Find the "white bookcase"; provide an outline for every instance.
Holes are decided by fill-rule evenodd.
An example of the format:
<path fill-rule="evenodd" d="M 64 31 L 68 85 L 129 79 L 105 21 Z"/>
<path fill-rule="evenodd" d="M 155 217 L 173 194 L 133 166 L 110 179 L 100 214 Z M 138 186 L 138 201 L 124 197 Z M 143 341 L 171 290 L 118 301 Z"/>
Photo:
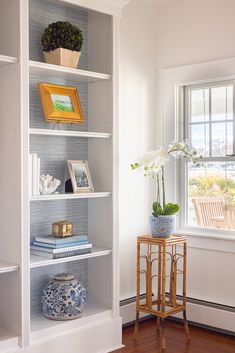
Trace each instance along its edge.
<path fill-rule="evenodd" d="M 118 23 L 122 8 L 129 0 L 0 0 L 0 160 L 1 164 L 0 183 L 0 222 L 1 226 L 0 245 L 0 352 L 51 353 L 93 353 L 108 352 L 121 347 L 121 321 L 119 313 L 118 260 L 118 191 L 117 172 L 118 116 L 117 102 L 118 94 Z M 58 272 L 71 271 L 77 275 L 88 291 L 88 300 L 82 317 L 76 320 L 61 322 L 45 319 L 41 311 L 40 298 L 43 286 Z M 93 250 L 90 254 L 54 260 L 30 255 L 30 242 L 35 234 L 48 234 L 51 230 L 51 223 L 59 219 L 68 219 L 72 221 L 76 232 L 87 233 L 93 245 Z M 84 34 L 84 44 L 78 70 L 44 63 L 40 39 L 43 29 L 50 23 L 59 20 L 67 20 L 80 27 Z M 61 124 L 59 129 L 54 129 L 53 125 L 45 121 L 42 110 L 37 87 L 37 82 L 45 82 L 74 86 L 78 88 L 85 116 L 85 124 L 72 126 Z M 48 173 L 61 180 L 59 194 L 29 197 L 28 188 L 28 153 L 37 153 L 41 159 L 41 173 Z M 68 176 L 66 164 L 67 159 L 88 160 L 95 192 L 87 194 L 65 194 L 64 183 Z"/>

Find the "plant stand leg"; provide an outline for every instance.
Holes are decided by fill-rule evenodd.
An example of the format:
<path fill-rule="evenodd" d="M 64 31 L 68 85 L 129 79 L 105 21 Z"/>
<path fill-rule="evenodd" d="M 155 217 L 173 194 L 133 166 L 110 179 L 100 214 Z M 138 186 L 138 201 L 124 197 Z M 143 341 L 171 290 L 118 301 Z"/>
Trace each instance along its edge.
<path fill-rule="evenodd" d="M 158 335 L 160 334 L 161 326 L 161 318 L 158 316 L 157 315 L 156 322 L 156 331 Z"/>
<path fill-rule="evenodd" d="M 137 310 L 136 314 L 136 318 L 134 332 L 134 338 L 136 341 L 138 332 L 139 326 L 139 313 Z"/>
<path fill-rule="evenodd" d="M 191 338 L 190 337 L 188 323 L 186 315 L 186 310 L 184 310 L 183 312 L 184 326 L 186 335 L 188 342 Z"/>
<path fill-rule="evenodd" d="M 163 352 L 164 351 L 166 350 L 166 346 L 165 331 L 165 318 L 162 318 L 161 321 L 161 333 L 162 347 L 161 346 Z"/>

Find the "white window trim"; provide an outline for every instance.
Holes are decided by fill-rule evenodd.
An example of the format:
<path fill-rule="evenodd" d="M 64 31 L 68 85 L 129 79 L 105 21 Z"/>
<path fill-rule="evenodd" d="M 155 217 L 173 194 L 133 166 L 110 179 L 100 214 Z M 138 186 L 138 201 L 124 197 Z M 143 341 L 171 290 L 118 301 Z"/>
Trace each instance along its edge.
<path fill-rule="evenodd" d="M 186 162 L 178 159 L 176 168 L 178 169 L 177 176 L 177 185 L 179 185 L 177 198 L 178 202 L 181 206 L 181 210 L 178 224 L 180 233 L 188 233 L 192 235 L 218 238 L 223 239 L 235 240 L 235 231 L 231 230 L 216 229 L 212 228 L 199 227 L 187 226 L 188 222 L 188 188 L 186 187 L 188 180 L 188 169 L 186 166 Z M 183 140 L 185 133 L 185 88 L 196 87 L 196 86 L 201 87 L 209 85 L 207 84 L 219 83 L 221 86 L 228 83 L 228 81 L 235 81 L 231 78 L 220 80 L 217 77 L 215 80 L 211 79 L 210 81 L 205 80 L 195 83 L 190 82 L 176 85 L 176 99 L 178 99 L 178 115 L 177 113 L 176 118 L 178 129 L 178 136 L 179 140 Z M 204 157 L 202 161 L 211 161 L 215 160 L 218 161 L 221 157 Z M 228 160 L 229 161 L 235 161 L 235 157 L 231 156 L 226 156 L 221 158 L 222 161 Z"/>
<path fill-rule="evenodd" d="M 161 119 L 160 126 L 162 138 L 161 143 L 162 145 L 166 146 L 173 140 L 179 140 L 184 128 L 182 116 L 183 112 L 183 87 L 198 84 L 206 84 L 210 82 L 219 82 L 231 80 L 235 80 L 235 57 L 221 60 L 183 66 L 181 67 L 169 68 L 162 71 L 162 75 L 161 106 Z M 177 232 L 181 234 L 183 233 L 193 237 L 227 240 L 234 243 L 235 239 L 235 232 L 226 230 L 208 228 L 208 229 L 196 227 L 187 227 L 182 226 L 182 219 L 185 215 L 181 213 L 179 219 L 178 230 Z M 171 200 L 180 203 L 182 199 L 182 194 L 185 184 L 180 183 L 182 176 L 182 164 L 178 159 L 170 169 L 170 174 L 175 176 L 175 180 L 168 185 L 171 195 Z M 174 116 L 174 128 L 172 128 L 173 123 L 172 119 Z"/>
<path fill-rule="evenodd" d="M 181 191 L 179 199 L 179 202 L 181 206 L 180 223 L 180 228 L 184 231 L 204 235 L 209 235 L 213 232 L 214 234 L 214 228 L 188 226 L 188 186 L 187 188 L 188 180 L 188 170 L 186 161 L 180 161 L 180 175 Z M 188 94 L 192 88 L 200 89 L 207 86 L 213 87 L 214 82 L 216 87 L 228 85 L 232 83 L 235 88 L 235 80 L 228 80 L 224 81 L 212 81 L 201 84 L 191 85 L 186 85 L 180 86 L 180 94 L 183 95 L 183 103 L 180 98 L 180 104 L 182 103 L 182 108 L 180 108 L 180 116 L 177 117 L 181 120 L 179 125 L 182 127 L 179 132 L 180 140 L 182 140 L 185 136 L 186 131 L 188 128 L 188 113 L 187 109 L 189 109 L 187 100 Z M 213 161 L 222 161 L 220 162 L 229 161 L 235 161 L 235 156 L 225 156 L 223 157 L 203 157 L 202 162 Z M 217 236 L 229 237 L 234 236 L 235 231 L 229 230 L 223 230 L 219 229 L 215 231 L 219 234 Z M 211 124 L 210 120 L 207 124 Z M 234 139 L 234 145 L 235 143 L 235 137 Z M 233 153 L 234 151 L 234 146 L 233 147 Z M 232 100 L 235 102 L 235 99 Z M 234 121 L 234 119 L 230 121 Z M 226 122 L 225 120 L 222 122 Z M 234 90 L 235 95 L 235 89 Z M 218 121 L 215 122 L 218 123 Z"/>

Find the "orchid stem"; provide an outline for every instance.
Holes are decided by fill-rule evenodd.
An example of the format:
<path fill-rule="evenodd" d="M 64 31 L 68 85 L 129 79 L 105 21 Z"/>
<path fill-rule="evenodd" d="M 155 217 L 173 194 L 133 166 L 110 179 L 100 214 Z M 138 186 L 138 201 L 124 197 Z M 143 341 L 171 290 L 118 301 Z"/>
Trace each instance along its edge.
<path fill-rule="evenodd" d="M 157 203 L 160 204 L 160 188 L 159 175 L 157 175 Z"/>
<path fill-rule="evenodd" d="M 164 176 L 164 168 L 162 165 L 162 188 L 163 202 L 163 210 L 165 209 L 166 203 L 165 187 Z"/>

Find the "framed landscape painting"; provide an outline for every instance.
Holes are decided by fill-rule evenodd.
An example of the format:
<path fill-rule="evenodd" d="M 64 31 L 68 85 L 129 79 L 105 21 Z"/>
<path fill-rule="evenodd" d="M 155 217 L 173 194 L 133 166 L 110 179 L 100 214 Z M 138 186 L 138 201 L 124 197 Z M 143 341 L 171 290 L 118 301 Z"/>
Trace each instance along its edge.
<path fill-rule="evenodd" d="M 90 173 L 87 161 L 79 160 L 68 160 L 67 162 L 72 184 L 74 194 L 75 193 L 90 192 L 94 192 L 94 188 L 92 182 Z"/>
<path fill-rule="evenodd" d="M 65 86 L 55 85 L 47 83 L 43 83 L 39 82 L 38 85 L 45 118 L 47 122 L 68 123 L 82 123 L 85 121 L 78 93 L 77 88 L 72 86 Z"/>

